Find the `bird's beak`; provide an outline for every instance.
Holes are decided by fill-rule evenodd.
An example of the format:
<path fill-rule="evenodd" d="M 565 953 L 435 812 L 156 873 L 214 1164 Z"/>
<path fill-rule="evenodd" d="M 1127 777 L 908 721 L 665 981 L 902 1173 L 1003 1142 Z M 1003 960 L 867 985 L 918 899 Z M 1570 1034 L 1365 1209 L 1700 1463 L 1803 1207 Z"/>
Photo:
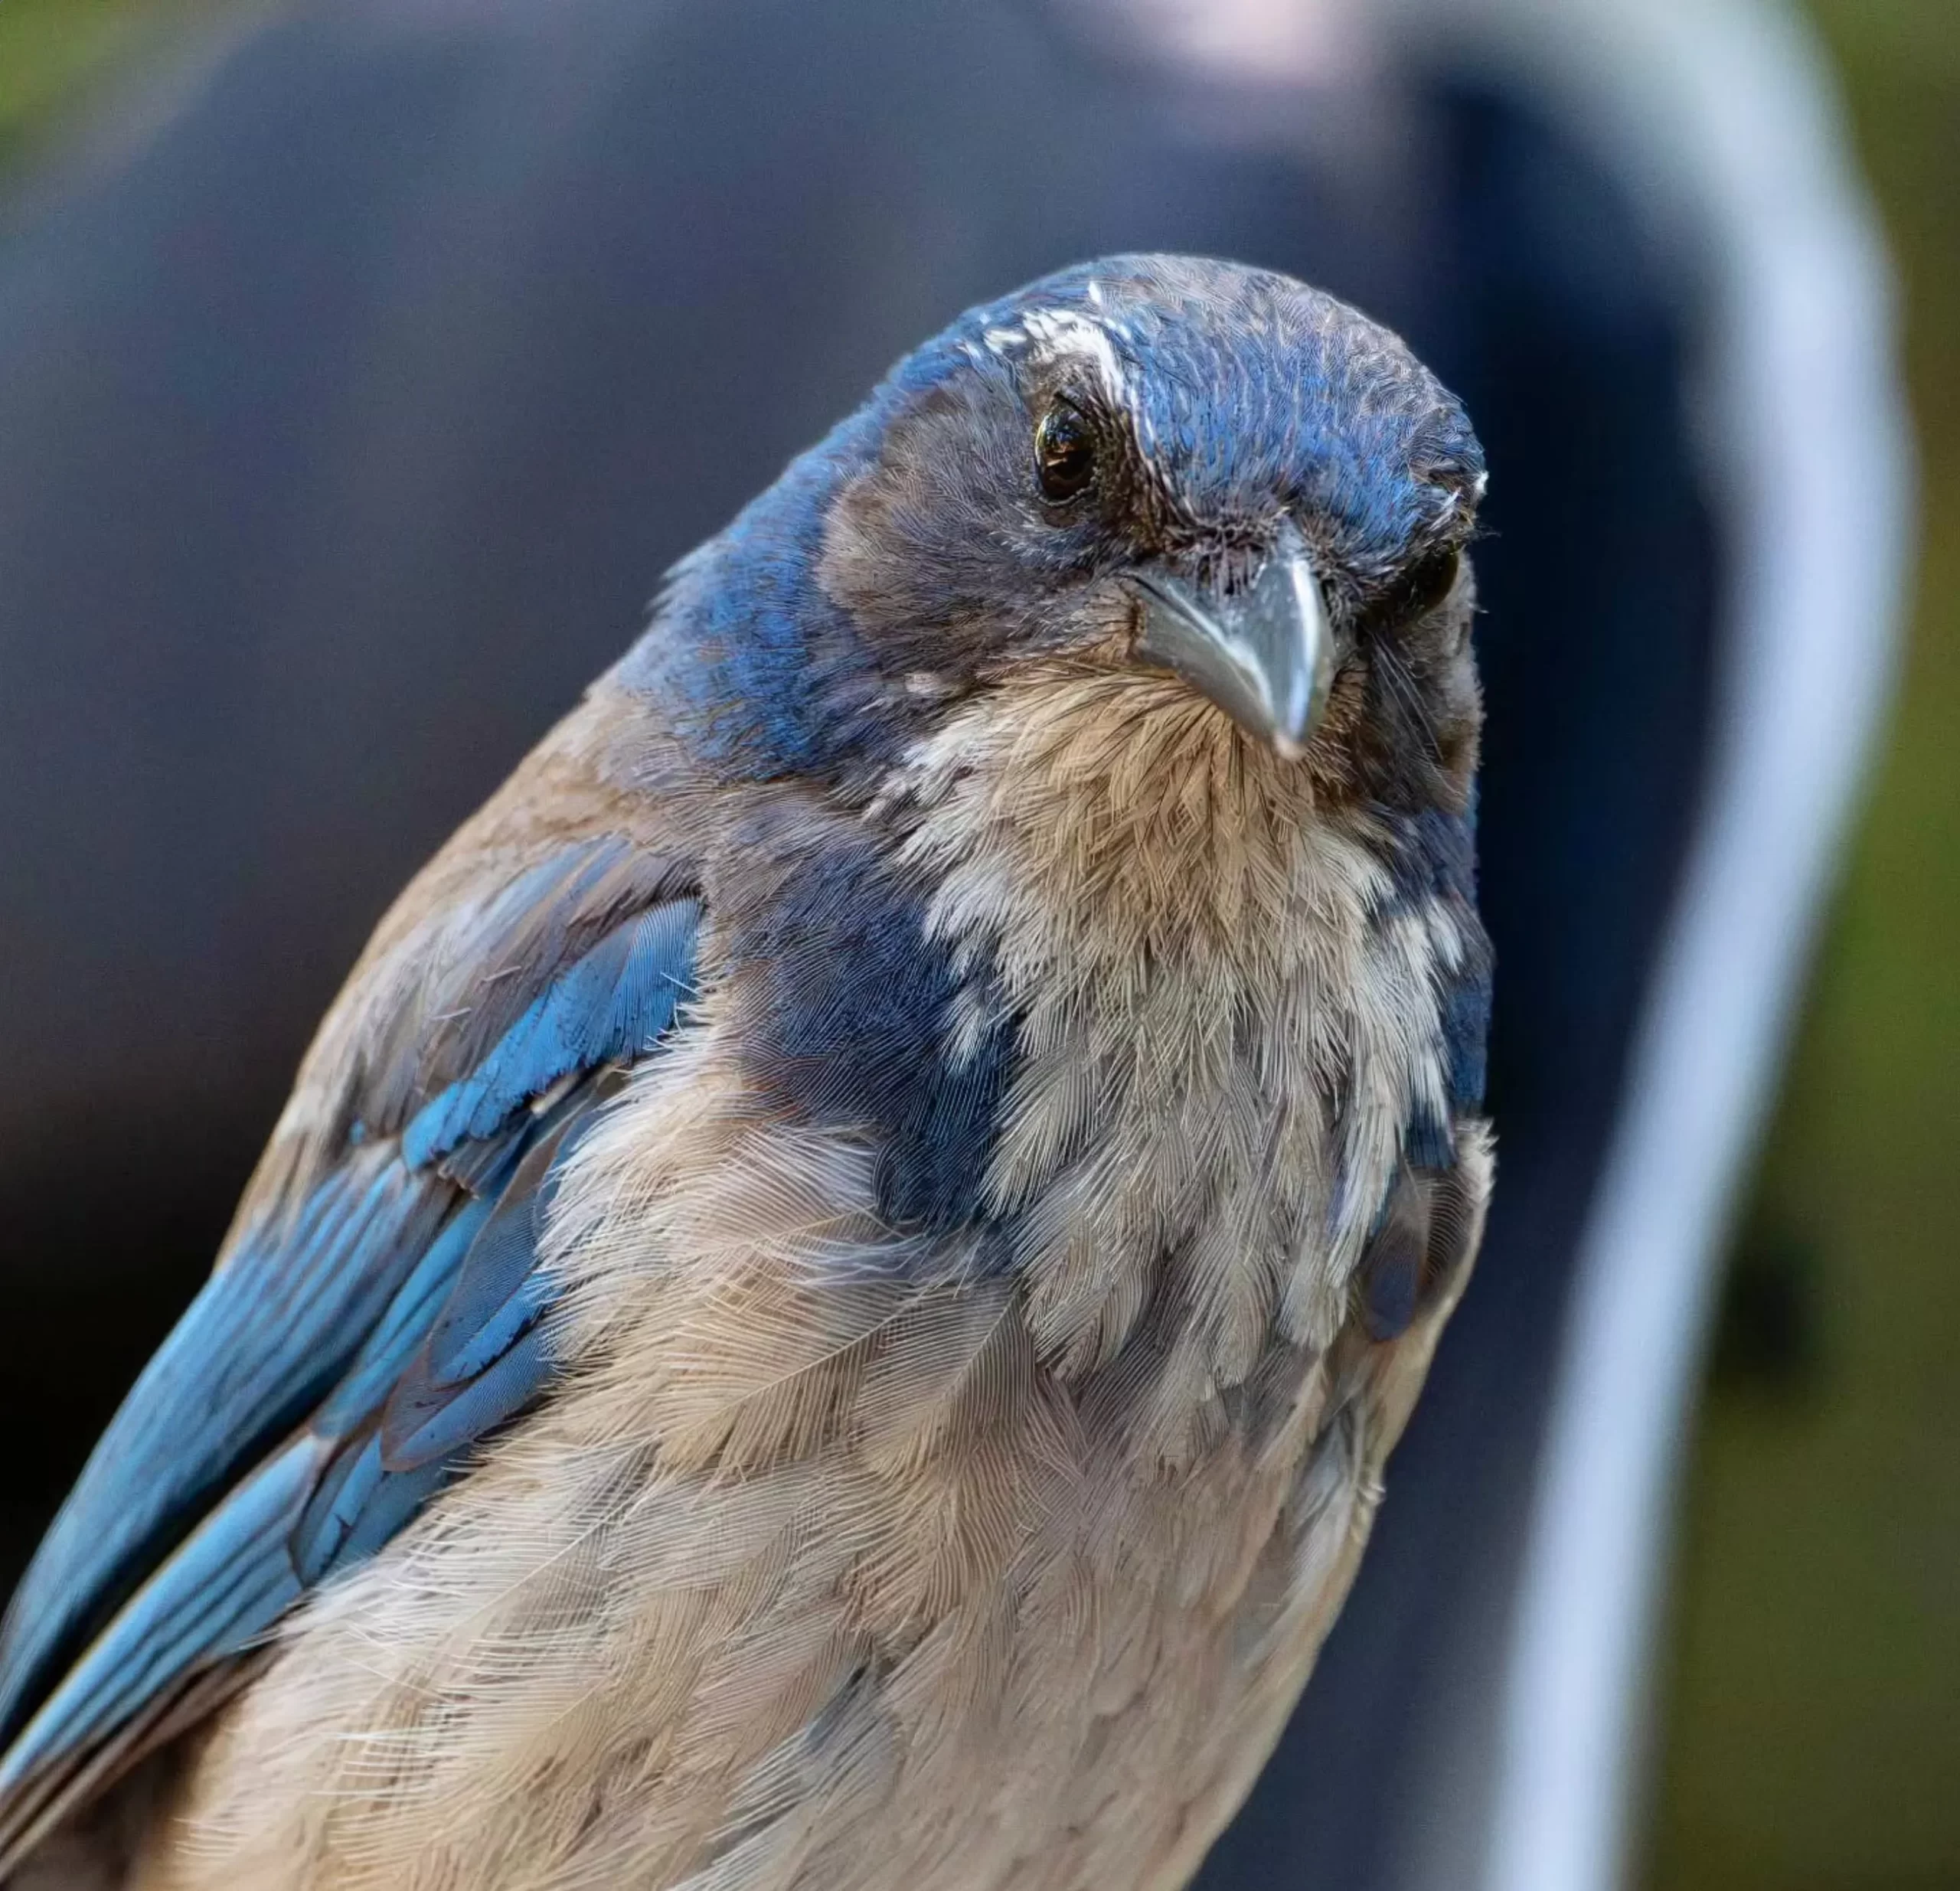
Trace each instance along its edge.
<path fill-rule="evenodd" d="M 1338 661 L 1335 637 L 1305 541 L 1290 520 L 1283 525 L 1253 585 L 1233 597 L 1221 596 L 1155 563 L 1136 567 L 1127 575 L 1143 598 L 1143 625 L 1137 648 L 1142 658 L 1174 671 L 1289 760 L 1299 758 L 1325 711 Z"/>

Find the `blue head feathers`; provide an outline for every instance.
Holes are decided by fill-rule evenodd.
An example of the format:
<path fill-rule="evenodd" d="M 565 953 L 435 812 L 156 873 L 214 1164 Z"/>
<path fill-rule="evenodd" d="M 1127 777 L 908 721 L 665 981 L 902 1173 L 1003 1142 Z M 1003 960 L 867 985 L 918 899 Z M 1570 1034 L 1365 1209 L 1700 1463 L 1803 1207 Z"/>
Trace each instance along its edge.
<path fill-rule="evenodd" d="M 952 701 L 1031 656 L 1181 668 L 1231 714 L 1282 719 L 1287 689 L 1304 723 L 1318 663 L 1321 688 L 1364 623 L 1430 608 L 1447 593 L 1484 479 L 1481 451 L 1461 407 L 1397 338 L 1336 300 L 1282 276 L 1178 256 L 1127 256 L 1073 268 L 969 313 L 899 364 L 864 404 L 673 574 L 656 625 L 623 674 L 665 694 L 704 750 L 733 773 L 841 775 L 887 763 Z M 1302 554 L 1300 600 L 1320 627 L 1233 618 L 1230 599 L 1255 583 L 1282 535 Z M 1165 654 L 1147 635 L 1152 572 L 1183 603 Z M 1266 584 L 1289 617 L 1292 578 Z"/>

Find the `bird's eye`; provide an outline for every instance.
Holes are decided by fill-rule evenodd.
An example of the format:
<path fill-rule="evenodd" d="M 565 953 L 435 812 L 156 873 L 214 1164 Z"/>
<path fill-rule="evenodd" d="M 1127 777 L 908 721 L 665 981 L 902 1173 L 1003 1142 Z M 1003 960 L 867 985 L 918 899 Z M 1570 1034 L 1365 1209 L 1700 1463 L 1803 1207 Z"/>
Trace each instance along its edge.
<path fill-rule="evenodd" d="M 1455 547 L 1435 551 L 1419 560 L 1368 607 L 1364 614 L 1364 628 L 1383 632 L 1415 623 L 1447 599 L 1456 582 L 1461 555 Z"/>
<path fill-rule="evenodd" d="M 1432 554 L 1419 562 L 1405 580 L 1404 612 L 1410 620 L 1426 615 L 1446 599 L 1455 585 L 1460 560 L 1459 553 L 1453 548 Z"/>
<path fill-rule="evenodd" d="M 1096 472 L 1096 444 L 1090 424 L 1082 413 L 1064 402 L 1051 407 L 1039 422 L 1035 436 L 1035 455 L 1037 474 L 1043 493 L 1052 501 L 1061 502 L 1076 496 L 1090 485 Z"/>

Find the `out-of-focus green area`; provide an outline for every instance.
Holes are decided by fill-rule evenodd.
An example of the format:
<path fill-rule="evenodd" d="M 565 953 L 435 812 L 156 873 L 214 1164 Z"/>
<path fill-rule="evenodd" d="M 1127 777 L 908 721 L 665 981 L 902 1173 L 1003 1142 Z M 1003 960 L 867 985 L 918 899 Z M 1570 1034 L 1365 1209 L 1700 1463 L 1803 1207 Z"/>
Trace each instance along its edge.
<path fill-rule="evenodd" d="M 12 159 L 23 145 L 48 127 L 59 109 L 87 82 L 195 17 L 216 10 L 212 0 L 0 0 L 0 164 Z"/>
<path fill-rule="evenodd" d="M 1645 1878 L 1649 1891 L 1960 1891 L 1960 1270 L 1952 1202 L 1960 1112 L 1960 0 L 1811 0 L 1811 9 L 1839 63 L 1855 139 L 1887 220 L 1903 293 L 1912 392 L 1923 458 L 1924 552 L 1898 709 L 1806 1007 L 1795 1057 L 1734 1259 L 1722 1333 L 1695 1445 L 1661 1698 L 1659 1767 Z M 0 165 L 33 142 L 79 89 L 216 0 L 0 0 Z"/>
<path fill-rule="evenodd" d="M 1960 1886 L 1960 1260 L 1955 1239 L 1955 1136 L 1960 1134 L 1960 7 L 1952 0 L 1813 0 L 1811 11 L 1838 60 L 1854 137 L 1889 229 L 1903 296 L 1911 394 L 1923 459 L 1923 549 L 1894 728 L 1880 756 L 1733 1266 L 1723 1330 L 1694 1448 L 1663 1697 L 1662 1757 L 1647 1881 L 1651 1891 L 1941 1891 Z"/>

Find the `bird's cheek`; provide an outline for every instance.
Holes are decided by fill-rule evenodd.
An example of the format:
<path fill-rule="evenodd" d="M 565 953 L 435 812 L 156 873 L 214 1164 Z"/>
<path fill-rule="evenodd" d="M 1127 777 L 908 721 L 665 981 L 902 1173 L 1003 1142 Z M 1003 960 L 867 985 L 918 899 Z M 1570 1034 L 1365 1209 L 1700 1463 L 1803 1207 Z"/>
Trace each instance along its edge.
<path fill-rule="evenodd" d="M 1138 645 L 1142 629 L 1142 613 L 1133 591 L 1118 581 L 1107 580 L 1093 584 L 1066 614 L 1064 645 L 1102 666 L 1133 668 L 1139 660 Z"/>
<path fill-rule="evenodd" d="M 1370 690 L 1369 653 L 1365 648 L 1344 650 L 1336 663 L 1327 694 L 1325 707 L 1309 751 L 1321 766 L 1344 776 L 1351 768 L 1354 748 L 1364 736 L 1367 724 L 1367 704 Z"/>

